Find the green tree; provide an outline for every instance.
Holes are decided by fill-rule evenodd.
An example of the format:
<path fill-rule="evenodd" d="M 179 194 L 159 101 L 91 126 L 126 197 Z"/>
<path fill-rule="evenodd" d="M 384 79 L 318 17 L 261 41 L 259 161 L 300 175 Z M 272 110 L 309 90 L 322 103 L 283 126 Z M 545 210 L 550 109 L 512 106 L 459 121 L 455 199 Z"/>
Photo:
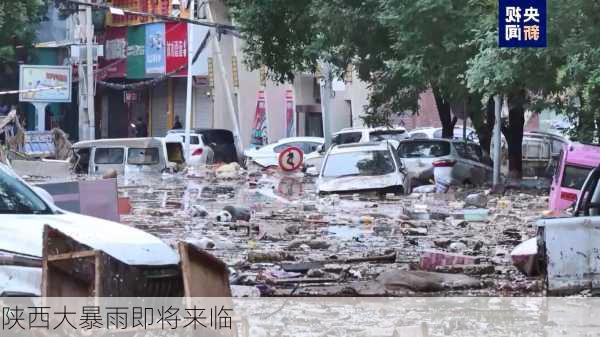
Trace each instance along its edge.
<path fill-rule="evenodd" d="M 565 59 L 559 71 L 557 81 L 562 90 L 561 95 L 556 96 L 554 108 L 567 114 L 575 125 L 570 135 L 575 139 L 585 142 L 599 143 L 600 114 L 600 28 L 597 23 L 600 22 L 600 5 L 598 1 L 576 0 L 567 3 L 558 1 L 555 12 L 559 14 L 554 20 L 554 26 L 561 28 L 557 31 L 560 35 L 560 43 Z"/>
<path fill-rule="evenodd" d="M 47 9 L 47 1 L 43 0 L 0 0 L 0 88 L 8 88 L 15 89 L 18 85 L 18 66 L 19 62 L 26 62 L 34 40 L 36 25 L 42 20 Z"/>
<path fill-rule="evenodd" d="M 469 21 L 473 19 L 466 8 L 471 0 L 423 0 L 419 1 L 399 0 L 304 0 L 291 2 L 283 0 L 257 1 L 231 0 L 227 1 L 247 43 L 246 47 L 247 61 L 251 68 L 267 65 L 275 78 L 281 81 L 293 79 L 294 73 L 313 70 L 320 58 L 333 63 L 341 72 L 350 62 L 357 68 L 360 79 L 368 83 L 372 92 L 369 112 L 366 119 L 368 124 L 384 124 L 391 114 L 408 110 L 417 112 L 419 94 L 432 87 L 444 129 L 443 135 L 450 138 L 456 119 L 451 116 L 451 105 L 461 106 L 467 96 L 467 90 L 460 76 L 466 69 L 466 60 L 473 55 L 474 48 L 465 44 L 470 38 Z"/>
<path fill-rule="evenodd" d="M 499 48 L 497 43 L 498 29 L 497 22 L 497 2 L 493 0 L 488 0 L 483 3 L 488 9 L 480 13 L 476 31 L 476 36 L 472 43 L 478 46 L 478 52 L 467 62 L 468 66 L 465 76 L 470 91 L 489 98 L 496 94 L 508 97 L 508 105 L 509 115 L 507 120 L 502 121 L 502 131 L 508 144 L 509 170 L 511 176 L 519 179 L 522 175 L 522 144 L 526 110 L 540 111 L 544 107 L 548 106 L 548 100 L 561 92 L 562 88 L 557 81 L 559 70 L 564 63 L 566 50 L 561 46 L 563 28 L 558 25 L 559 21 L 557 8 L 560 1 L 548 1 L 548 12 L 557 15 L 549 20 L 548 48 Z M 493 111 L 489 103 L 488 113 Z"/>

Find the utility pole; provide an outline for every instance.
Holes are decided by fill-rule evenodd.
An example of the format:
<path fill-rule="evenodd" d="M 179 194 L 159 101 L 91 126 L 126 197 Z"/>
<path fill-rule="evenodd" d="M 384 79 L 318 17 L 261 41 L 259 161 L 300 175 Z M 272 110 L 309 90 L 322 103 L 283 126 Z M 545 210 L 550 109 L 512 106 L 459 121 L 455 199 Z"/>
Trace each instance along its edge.
<path fill-rule="evenodd" d="M 87 103 L 88 127 L 88 139 L 92 140 L 95 139 L 95 102 L 94 98 L 95 94 L 94 59 L 93 50 L 94 28 L 92 20 L 92 7 L 87 5 L 86 10 L 86 61 L 87 65 L 86 69 L 87 73 Z"/>
<path fill-rule="evenodd" d="M 94 98 L 94 73 L 93 69 L 94 65 L 93 45 L 94 33 L 94 29 L 92 19 L 92 6 L 85 6 L 85 10 L 81 5 L 78 15 L 78 36 L 79 44 L 75 47 L 79 48 L 78 68 L 79 85 L 78 89 L 79 95 L 79 140 L 90 140 L 95 138 L 95 121 Z M 82 43 L 85 43 L 85 60 L 82 54 L 83 50 Z"/>
<path fill-rule="evenodd" d="M 233 131 L 235 144 L 238 156 L 242 153 L 241 135 L 237 117 L 231 88 L 230 88 L 224 61 L 223 56 L 222 49 L 218 40 L 218 32 L 214 32 L 216 33 L 211 37 L 215 48 L 216 58 L 219 68 L 219 74 L 225 90 L 226 100 L 231 120 L 234 125 Z M 206 1 L 207 16 L 210 23 L 215 23 L 212 13 L 212 9 L 210 5 L 210 1 Z"/>
<path fill-rule="evenodd" d="M 185 122 L 185 148 L 184 148 L 186 160 L 191 161 L 190 141 L 191 127 L 192 103 L 193 84 L 192 69 L 193 61 L 192 46 L 194 39 L 194 28 L 188 23 L 188 44 L 187 48 L 188 54 L 187 81 L 186 109 Z M 189 6 L 190 18 L 193 19 L 195 18 L 195 6 L 196 0 L 191 0 Z"/>
<path fill-rule="evenodd" d="M 235 62 L 235 66 L 237 70 L 238 81 L 238 85 L 234 85 L 234 94 L 236 98 L 237 107 L 236 114 L 236 121 L 237 125 L 240 125 L 240 119 L 241 101 L 239 83 L 239 67 L 238 46 L 238 38 L 235 36 L 233 36 L 233 61 Z M 240 148 L 244 148 L 243 140 L 239 134 L 240 140 L 239 138 Z M 235 21 L 232 21 L 232 24 L 235 25 Z M 265 100 L 266 98 L 266 91 L 265 93 Z M 212 14 L 210 17 L 212 18 Z M 268 115 L 268 110 L 267 113 Z"/>
<path fill-rule="evenodd" d="M 500 187 L 501 182 L 500 178 L 501 162 L 501 130 L 500 126 L 501 122 L 501 111 L 502 103 L 500 95 L 494 95 L 495 107 L 495 121 L 493 133 L 493 185 L 494 190 Z"/>
<path fill-rule="evenodd" d="M 332 139 L 331 138 L 332 134 L 331 133 L 330 119 L 331 111 L 330 111 L 332 92 L 332 74 L 331 65 L 325 62 L 321 62 L 321 77 L 322 77 L 320 85 L 321 99 L 322 115 L 323 125 L 324 145 L 324 149 L 327 150 L 331 144 Z"/>

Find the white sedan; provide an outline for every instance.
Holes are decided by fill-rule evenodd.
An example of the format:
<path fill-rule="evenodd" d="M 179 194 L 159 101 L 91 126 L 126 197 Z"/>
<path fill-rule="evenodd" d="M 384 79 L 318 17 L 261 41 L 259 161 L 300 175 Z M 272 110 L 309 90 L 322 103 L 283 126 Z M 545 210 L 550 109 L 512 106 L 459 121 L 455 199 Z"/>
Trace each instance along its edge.
<path fill-rule="evenodd" d="M 357 143 L 332 146 L 325 157 L 317 183 L 318 194 L 375 192 L 380 195 L 389 193 L 402 194 L 409 190 L 406 181 L 406 173 L 402 162 L 398 157 L 392 144 L 388 142 L 381 142 L 377 143 Z"/>
<path fill-rule="evenodd" d="M 49 226 L 92 248 L 101 250 L 122 262 L 132 266 L 143 266 L 147 268 L 157 268 L 177 265 L 180 257 L 173 249 L 156 237 L 137 229 L 121 224 L 68 212 L 60 209 L 54 205 L 49 194 L 40 188 L 30 186 L 22 180 L 7 166 L 0 164 L 0 258 L 4 261 L 14 261 L 14 263 L 0 263 L 0 296 L 18 295 L 41 296 L 42 268 L 35 265 L 41 266 L 44 224 Z"/>
<path fill-rule="evenodd" d="M 278 166 L 278 157 L 281 152 L 290 147 L 297 147 L 301 149 L 305 156 L 305 160 L 310 158 L 312 156 L 316 155 L 324 143 L 324 139 L 319 137 L 292 137 L 282 139 L 274 143 L 264 146 L 258 149 L 250 149 L 245 151 L 245 155 L 249 161 L 250 160 L 261 166 L 266 167 Z"/>

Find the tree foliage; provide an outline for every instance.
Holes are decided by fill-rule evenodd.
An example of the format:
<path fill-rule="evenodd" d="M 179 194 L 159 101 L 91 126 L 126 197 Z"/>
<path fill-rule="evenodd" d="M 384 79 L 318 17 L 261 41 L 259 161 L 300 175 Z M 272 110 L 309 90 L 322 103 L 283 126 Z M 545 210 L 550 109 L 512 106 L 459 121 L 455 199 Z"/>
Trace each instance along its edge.
<path fill-rule="evenodd" d="M 25 62 L 29 51 L 32 47 L 32 42 L 35 37 L 36 26 L 43 18 L 47 8 L 47 1 L 43 0 L 0 0 L 0 78 L 4 79 L 0 85 L 0 87 L 8 86 L 13 87 L 17 85 L 6 79 L 13 79 L 18 69 L 18 61 Z"/>
<path fill-rule="evenodd" d="M 482 139 L 482 146 L 488 144 L 494 119 L 491 97 L 500 95 L 508 97 L 509 116 L 503 123 L 503 131 L 509 144 L 510 169 L 517 176 L 521 171 L 521 150 L 525 109 L 540 111 L 547 106 L 569 115 L 576 124 L 576 135 L 584 141 L 598 140 L 600 125 L 600 66 L 600 2 L 587 0 L 562 1 L 548 0 L 548 48 L 512 49 L 498 47 L 498 0 L 227 0 L 246 40 L 246 52 L 251 68 L 267 64 L 273 77 L 282 81 L 293 79 L 294 73 L 312 71 L 320 59 L 331 62 L 343 70 L 348 63 L 356 65 L 360 79 L 370 84 L 371 98 L 367 118 L 369 123 L 384 123 L 391 114 L 408 110 L 417 111 L 417 96 L 426 89 L 433 89 L 440 116 L 446 131 L 454 125 L 449 110 L 462 102 Z"/>

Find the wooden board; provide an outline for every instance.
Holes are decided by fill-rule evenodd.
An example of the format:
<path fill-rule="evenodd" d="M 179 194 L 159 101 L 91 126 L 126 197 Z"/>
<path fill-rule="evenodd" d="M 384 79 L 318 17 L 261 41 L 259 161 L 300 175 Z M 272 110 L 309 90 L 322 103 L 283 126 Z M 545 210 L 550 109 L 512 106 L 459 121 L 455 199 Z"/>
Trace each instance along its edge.
<path fill-rule="evenodd" d="M 179 242 L 178 247 L 181 259 L 181 265 L 184 288 L 184 295 L 187 297 L 231 297 L 231 292 L 229 282 L 229 275 L 227 267 L 223 262 L 209 253 L 185 242 Z"/>

